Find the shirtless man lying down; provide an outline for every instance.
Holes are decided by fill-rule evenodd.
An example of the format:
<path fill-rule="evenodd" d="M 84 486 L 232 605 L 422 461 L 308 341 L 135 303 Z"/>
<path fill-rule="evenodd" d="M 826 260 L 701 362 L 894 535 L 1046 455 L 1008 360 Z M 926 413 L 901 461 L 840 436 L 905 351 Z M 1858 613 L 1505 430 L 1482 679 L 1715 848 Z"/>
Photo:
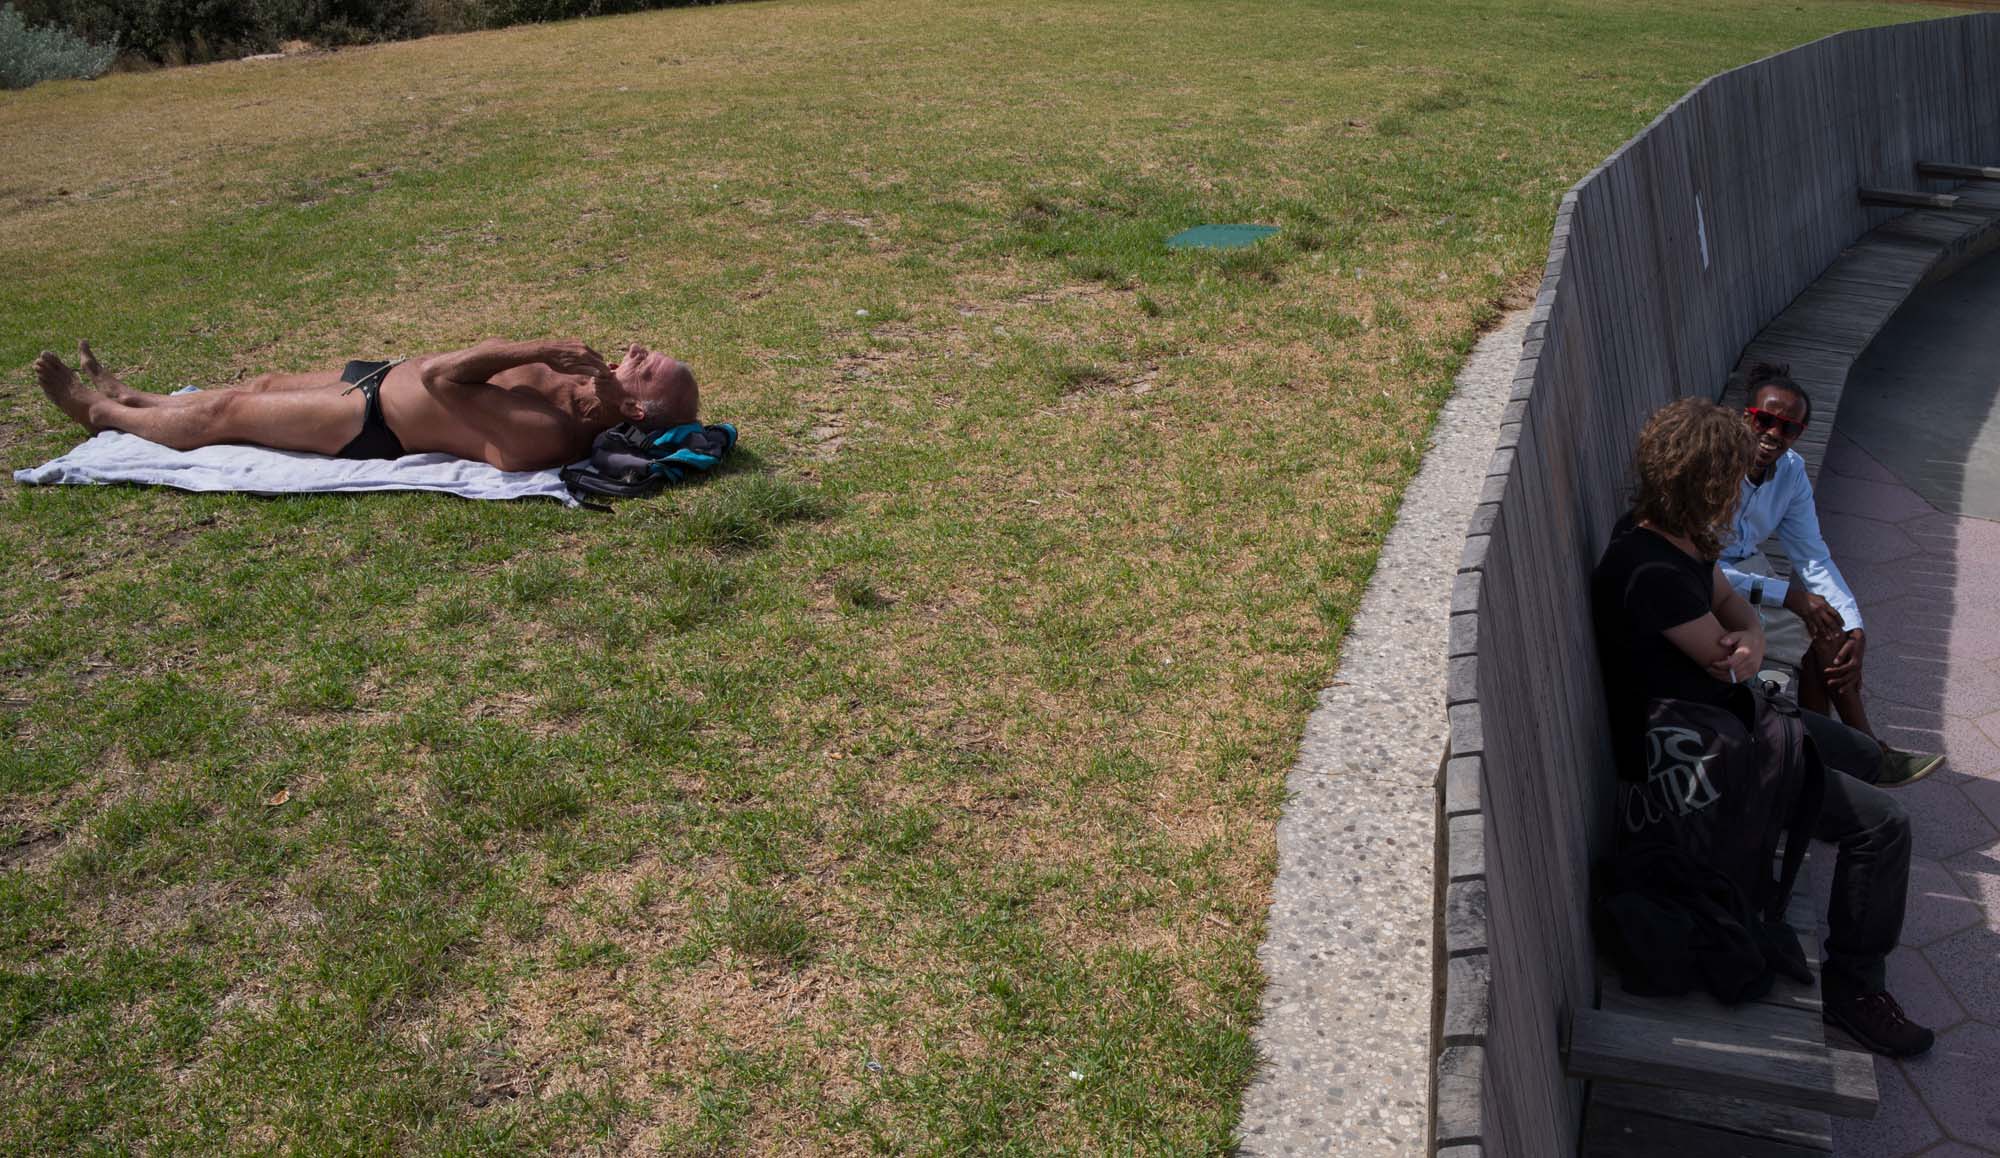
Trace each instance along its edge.
<path fill-rule="evenodd" d="M 456 352 L 420 355 L 392 362 L 349 362 L 342 371 L 262 375 L 239 385 L 181 395 L 159 395 L 132 389 L 100 365 L 85 342 L 78 345 L 80 366 L 93 384 L 87 385 L 53 353 L 43 352 L 34 364 L 37 381 L 56 407 L 92 432 L 118 429 L 182 451 L 219 443 L 247 443 L 361 460 L 438 451 L 515 472 L 559 467 L 588 456 L 596 435 L 622 421 L 657 430 L 695 420 L 698 386 L 685 364 L 634 343 L 614 366 L 581 341 L 509 342 L 493 339 Z"/>

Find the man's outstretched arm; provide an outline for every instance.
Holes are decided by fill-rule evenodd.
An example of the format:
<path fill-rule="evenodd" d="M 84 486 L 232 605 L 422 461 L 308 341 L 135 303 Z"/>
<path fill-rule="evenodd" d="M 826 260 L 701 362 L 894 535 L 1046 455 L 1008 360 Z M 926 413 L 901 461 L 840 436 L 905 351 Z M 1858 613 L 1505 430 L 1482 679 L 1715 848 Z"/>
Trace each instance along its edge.
<path fill-rule="evenodd" d="M 472 347 L 431 357 L 422 368 L 422 380 L 427 387 L 443 384 L 479 385 L 487 383 L 498 373 L 524 365 L 543 364 L 560 373 L 607 378 L 611 373 L 610 367 L 596 351 L 581 341 L 545 341 L 511 342 L 490 338 Z"/>
<path fill-rule="evenodd" d="M 1812 492 L 1809 486 L 1802 486 L 1791 495 L 1776 533 L 1793 562 L 1795 571 L 1815 601 L 1808 604 L 1814 616 L 1808 619 L 1809 625 L 1820 628 L 1815 619 L 1824 621 L 1823 631 L 1827 634 L 1846 633 L 1861 629 L 1864 623 L 1851 589 L 1835 564 L 1822 534 Z M 1805 618 L 1808 612 L 1798 611 L 1793 602 L 1806 604 L 1805 595 L 1791 597 L 1786 605 Z M 1821 611 L 1821 607 L 1830 607 L 1831 614 Z"/>

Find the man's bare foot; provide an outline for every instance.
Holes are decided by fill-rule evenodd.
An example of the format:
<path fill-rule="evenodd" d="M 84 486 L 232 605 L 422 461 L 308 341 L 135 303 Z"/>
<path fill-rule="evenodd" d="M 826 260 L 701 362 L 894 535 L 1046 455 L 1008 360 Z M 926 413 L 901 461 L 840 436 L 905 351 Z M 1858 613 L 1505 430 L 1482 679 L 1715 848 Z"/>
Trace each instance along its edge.
<path fill-rule="evenodd" d="M 80 369 L 90 377 L 98 390 L 115 401 L 125 402 L 128 396 L 138 393 L 103 367 L 96 358 L 87 341 L 79 341 L 77 351 Z"/>
<path fill-rule="evenodd" d="M 92 401 L 101 397 L 83 385 L 72 370 L 51 352 L 44 351 L 33 364 L 37 382 L 52 402 L 68 416 L 94 434 L 103 428 L 90 420 Z"/>

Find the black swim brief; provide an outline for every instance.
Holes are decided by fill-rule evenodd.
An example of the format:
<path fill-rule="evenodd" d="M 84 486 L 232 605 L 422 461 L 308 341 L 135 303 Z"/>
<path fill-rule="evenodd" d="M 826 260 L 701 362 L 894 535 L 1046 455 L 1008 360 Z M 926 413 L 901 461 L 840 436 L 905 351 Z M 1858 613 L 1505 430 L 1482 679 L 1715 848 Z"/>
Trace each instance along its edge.
<path fill-rule="evenodd" d="M 339 451 L 337 457 L 348 459 L 391 459 L 403 457 L 406 452 L 399 438 L 388 426 L 383 416 L 379 396 L 381 382 L 389 370 L 400 361 L 375 362 L 358 360 L 347 362 L 339 381 L 353 384 L 346 393 L 359 388 L 366 400 L 363 426 L 357 435 Z"/>

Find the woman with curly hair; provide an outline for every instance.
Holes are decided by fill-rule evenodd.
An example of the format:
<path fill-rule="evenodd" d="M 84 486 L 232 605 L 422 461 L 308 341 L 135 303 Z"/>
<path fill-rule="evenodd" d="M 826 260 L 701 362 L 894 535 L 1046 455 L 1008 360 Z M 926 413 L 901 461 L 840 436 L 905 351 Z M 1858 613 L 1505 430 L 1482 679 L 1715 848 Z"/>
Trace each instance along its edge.
<path fill-rule="evenodd" d="M 1764 638 L 1759 616 L 1717 566 L 1739 498 L 1741 481 L 1756 455 L 1756 441 L 1739 413 L 1691 397 L 1671 404 L 1652 415 L 1639 436 L 1633 507 L 1617 524 L 1592 578 L 1593 617 L 1621 778 L 1637 784 L 1648 779 L 1647 711 L 1653 700 L 1682 700 L 1738 712 L 1744 683 L 1755 677 L 1763 660 Z M 1822 977 L 1823 1013 L 1871 1050 L 1895 1057 L 1921 1053 L 1933 1043 L 1932 1031 L 1909 1020 L 1885 986 L 1885 958 L 1898 942 L 1906 900 L 1911 842 L 1908 817 L 1887 793 L 1871 784 L 1880 771 L 1881 749 L 1865 736 L 1825 716 L 1803 711 L 1800 716 L 1827 771 L 1815 837 L 1838 845 Z"/>
<path fill-rule="evenodd" d="M 1716 565 L 1739 495 L 1739 483 L 1754 454 L 1754 443 L 1739 416 L 1704 400 L 1689 397 L 1655 412 L 1640 434 L 1636 458 L 1637 482 L 1632 511 L 1618 523 L 1593 578 L 1593 609 L 1623 777 L 1642 780 L 1643 717 L 1648 699 L 1669 698 L 1730 707 L 1733 686 L 1756 676 L 1763 658 L 1764 641 L 1760 619 L 1722 577 Z"/>

